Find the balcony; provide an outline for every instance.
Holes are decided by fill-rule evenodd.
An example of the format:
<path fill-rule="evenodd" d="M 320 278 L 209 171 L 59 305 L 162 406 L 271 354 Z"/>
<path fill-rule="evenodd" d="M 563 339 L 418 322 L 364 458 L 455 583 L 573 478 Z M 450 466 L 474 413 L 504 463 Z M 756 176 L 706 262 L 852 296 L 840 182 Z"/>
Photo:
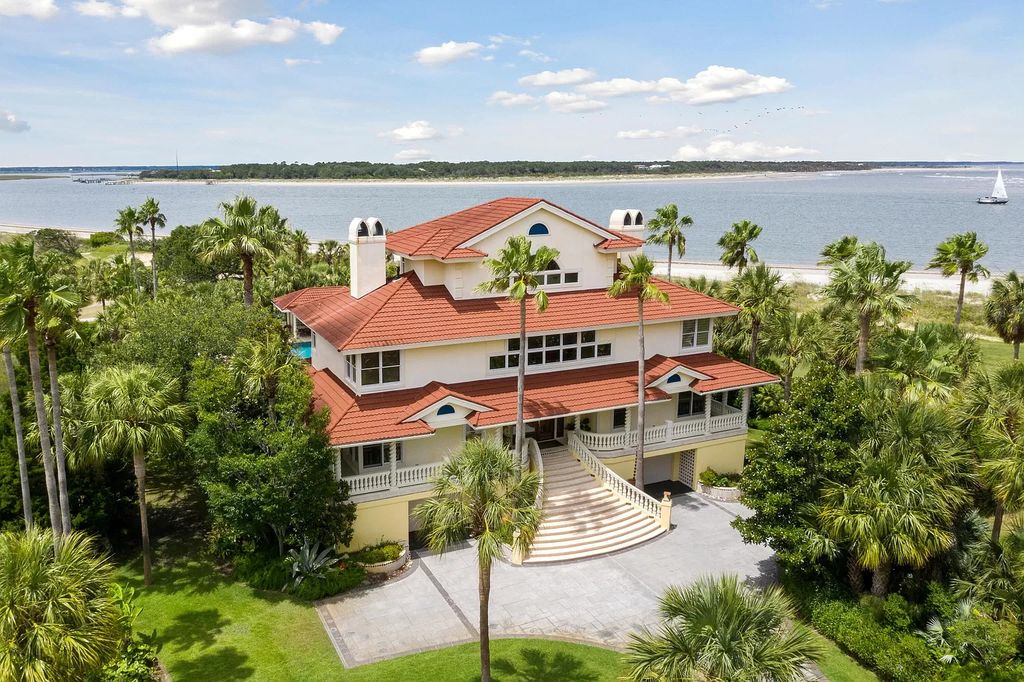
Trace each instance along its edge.
<path fill-rule="evenodd" d="M 645 450 L 666 449 L 677 445 L 682 446 L 724 436 L 745 433 L 747 428 L 745 411 L 714 400 L 711 404 L 711 416 L 696 416 L 667 421 L 646 427 L 644 431 Z M 637 445 L 637 430 L 625 430 L 607 433 L 577 432 L 580 441 L 597 456 L 604 459 L 630 453 Z"/>
<path fill-rule="evenodd" d="M 389 469 L 351 476 L 342 476 L 341 479 L 349 484 L 350 495 L 354 497 L 363 495 L 376 494 L 375 497 L 385 497 L 404 494 L 417 491 L 416 488 L 429 485 L 444 465 L 444 460 L 434 463 Z"/>

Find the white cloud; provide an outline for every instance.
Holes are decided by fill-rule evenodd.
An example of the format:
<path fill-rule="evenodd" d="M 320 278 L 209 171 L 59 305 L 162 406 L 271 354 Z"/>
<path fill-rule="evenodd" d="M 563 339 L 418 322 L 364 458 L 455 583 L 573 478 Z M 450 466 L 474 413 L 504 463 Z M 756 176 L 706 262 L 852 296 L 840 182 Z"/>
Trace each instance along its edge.
<path fill-rule="evenodd" d="M 454 138 L 459 137 L 465 132 L 463 128 L 459 126 L 455 125 L 449 125 L 446 130 L 446 137 L 450 139 L 450 138 Z"/>
<path fill-rule="evenodd" d="M 576 89 L 580 92 L 598 97 L 610 97 L 637 94 L 653 94 L 652 101 L 675 101 L 698 105 L 732 101 L 748 97 L 783 92 L 794 87 L 785 78 L 753 74 L 740 68 L 712 65 L 685 81 L 670 77 L 644 81 L 627 78 L 619 78 L 583 84 Z"/>
<path fill-rule="evenodd" d="M 535 102 L 536 98 L 531 95 L 524 93 L 514 93 L 509 91 L 501 90 L 493 93 L 488 100 L 488 104 L 497 104 L 507 107 L 531 104 Z"/>
<path fill-rule="evenodd" d="M 553 111 L 564 113 L 582 113 L 594 111 L 608 107 L 605 102 L 592 99 L 583 94 L 554 91 L 544 96 L 543 99 Z"/>
<path fill-rule="evenodd" d="M 477 42 L 463 42 L 447 41 L 438 46 L 425 47 L 416 53 L 416 59 L 420 64 L 429 65 L 435 65 L 446 64 L 461 59 L 469 58 L 476 55 L 483 46 Z"/>
<path fill-rule="evenodd" d="M 544 87 L 574 85 L 584 83 L 593 79 L 596 74 L 591 70 L 580 68 L 574 68 L 555 71 L 546 71 L 522 77 L 518 81 L 522 86 Z"/>
<path fill-rule="evenodd" d="M 518 54 L 533 61 L 541 63 L 547 63 L 553 61 L 553 58 L 543 53 L 534 50 L 526 49 L 521 49 Z"/>
<path fill-rule="evenodd" d="M 301 30 L 310 32 L 322 43 L 328 38 L 333 41 L 341 31 L 341 27 L 334 27 L 337 31 L 325 29 L 316 22 L 305 24 L 294 18 L 273 18 L 263 23 L 246 19 L 237 20 L 233 23 L 221 22 L 203 25 L 182 25 L 163 35 L 148 42 L 152 51 L 165 54 L 175 54 L 191 52 L 228 52 L 260 44 L 281 44 L 290 42 L 296 38 Z"/>
<path fill-rule="evenodd" d="M 284 61 L 285 66 L 292 67 L 310 64 L 319 64 L 322 62 L 320 60 L 301 58 L 286 58 L 282 61 Z"/>
<path fill-rule="evenodd" d="M 307 22 L 303 27 L 307 32 L 311 33 L 318 42 L 324 45 L 330 45 L 339 37 L 345 28 L 332 23 L 319 21 Z"/>
<path fill-rule="evenodd" d="M 117 16 L 121 13 L 120 9 L 112 3 L 104 0 L 86 0 L 79 2 L 74 2 L 72 6 L 75 11 L 80 14 L 85 16 L 100 17 L 107 18 Z"/>
<path fill-rule="evenodd" d="M 265 9 L 265 3 L 261 0 L 123 0 L 122 13 L 126 16 L 145 17 L 157 25 L 170 27 L 189 26 L 199 26 L 234 21 L 262 13 Z"/>
<path fill-rule="evenodd" d="M 436 139 L 442 136 L 427 120 L 419 120 L 411 122 L 387 132 L 381 133 L 381 136 L 388 137 L 397 143 L 404 143 L 412 141 L 419 141 Z"/>
<path fill-rule="evenodd" d="M 768 145 L 758 141 L 739 142 L 729 139 L 720 138 L 712 141 L 704 148 L 691 145 L 685 145 L 677 149 L 674 158 L 681 161 L 702 160 L 722 160 L 733 161 L 756 160 L 777 160 L 812 156 L 818 154 L 817 150 L 801 147 Z"/>
<path fill-rule="evenodd" d="M 52 17 L 59 11 L 54 0 L 0 0 L 0 16 L 26 16 L 38 19 L 46 19 Z"/>
<path fill-rule="evenodd" d="M 638 140 L 653 139 L 660 139 L 670 137 L 686 137 L 704 132 L 704 129 L 696 126 L 678 126 L 670 130 L 655 130 L 643 129 L 618 131 L 616 135 L 618 139 Z"/>
<path fill-rule="evenodd" d="M 398 161 L 411 162 L 427 160 L 431 155 L 428 150 L 415 148 L 400 150 L 393 157 Z"/>
<path fill-rule="evenodd" d="M 28 123 L 19 119 L 11 112 L 0 110 L 0 132 L 5 132 L 16 133 L 28 131 L 30 127 Z"/>

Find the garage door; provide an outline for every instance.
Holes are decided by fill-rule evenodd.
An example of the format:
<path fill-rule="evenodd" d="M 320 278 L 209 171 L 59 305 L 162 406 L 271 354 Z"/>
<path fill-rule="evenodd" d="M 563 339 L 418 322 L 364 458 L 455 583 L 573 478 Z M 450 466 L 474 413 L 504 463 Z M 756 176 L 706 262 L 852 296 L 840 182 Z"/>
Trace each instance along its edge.
<path fill-rule="evenodd" d="M 672 479 L 672 468 L 673 456 L 670 454 L 661 456 L 649 458 L 645 458 L 644 463 L 645 466 L 644 477 L 645 484 L 667 481 Z"/>

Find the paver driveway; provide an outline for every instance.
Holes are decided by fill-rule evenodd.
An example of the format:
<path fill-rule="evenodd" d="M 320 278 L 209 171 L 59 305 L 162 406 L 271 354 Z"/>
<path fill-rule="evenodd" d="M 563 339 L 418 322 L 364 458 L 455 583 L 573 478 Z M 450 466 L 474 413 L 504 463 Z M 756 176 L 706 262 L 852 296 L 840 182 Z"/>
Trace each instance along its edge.
<path fill-rule="evenodd" d="M 657 622 L 657 599 L 669 584 L 686 584 L 701 574 L 733 572 L 759 585 L 775 580 L 775 566 L 770 549 L 744 544 L 729 522 L 745 509 L 739 504 L 713 503 L 691 493 L 674 498 L 672 531 L 651 542 L 617 554 L 571 563 L 517 567 L 501 562 L 494 564 L 490 608 L 491 637 L 527 636 L 574 639 L 614 647 L 625 645 L 629 631 Z M 352 592 L 318 605 L 318 611 L 345 665 L 350 667 L 423 650 L 476 640 L 478 603 L 475 549 L 468 545 L 442 555 L 417 552 L 412 569 L 403 577 L 373 588 Z"/>

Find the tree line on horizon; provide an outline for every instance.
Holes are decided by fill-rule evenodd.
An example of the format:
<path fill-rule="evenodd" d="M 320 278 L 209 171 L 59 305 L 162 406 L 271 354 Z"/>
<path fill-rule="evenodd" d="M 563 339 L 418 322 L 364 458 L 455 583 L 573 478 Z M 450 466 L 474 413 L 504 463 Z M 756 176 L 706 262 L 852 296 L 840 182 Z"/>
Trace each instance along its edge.
<path fill-rule="evenodd" d="M 456 162 L 426 161 L 406 164 L 357 161 L 305 163 L 242 163 L 199 169 L 159 169 L 143 171 L 140 175 L 143 179 L 277 179 L 300 180 L 366 179 L 451 179 L 520 177 L 627 175 L 669 175 L 707 173 L 728 173 L 807 172 L 869 170 L 893 164 L 873 162 L 811 161 L 593 161 L 519 161 L 476 161 Z"/>

